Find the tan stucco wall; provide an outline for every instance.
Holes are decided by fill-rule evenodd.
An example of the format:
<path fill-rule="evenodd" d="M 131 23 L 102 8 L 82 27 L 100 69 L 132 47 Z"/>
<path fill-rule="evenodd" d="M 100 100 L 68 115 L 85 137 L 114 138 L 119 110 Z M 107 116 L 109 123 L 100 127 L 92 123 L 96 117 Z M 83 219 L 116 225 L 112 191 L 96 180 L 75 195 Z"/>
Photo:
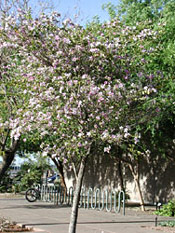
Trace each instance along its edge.
<path fill-rule="evenodd" d="M 167 202 L 169 200 L 175 197 L 175 166 L 172 162 L 166 163 L 163 159 L 155 162 L 146 163 L 142 162 L 141 167 L 140 182 L 145 202 L 151 203 L 155 203 L 157 201 Z M 103 157 L 94 157 L 89 160 L 87 165 L 83 183 L 83 186 L 95 188 L 120 190 L 120 183 L 118 173 L 118 169 L 117 162 L 113 159 L 107 155 Z M 137 189 L 135 183 L 131 174 L 130 170 L 126 167 L 123 171 L 123 177 L 126 190 L 126 193 L 130 196 L 130 200 L 135 202 L 139 202 L 139 197 Z M 73 172 L 69 171 L 66 175 L 66 183 L 68 187 L 72 186 L 74 183 L 74 177 Z"/>

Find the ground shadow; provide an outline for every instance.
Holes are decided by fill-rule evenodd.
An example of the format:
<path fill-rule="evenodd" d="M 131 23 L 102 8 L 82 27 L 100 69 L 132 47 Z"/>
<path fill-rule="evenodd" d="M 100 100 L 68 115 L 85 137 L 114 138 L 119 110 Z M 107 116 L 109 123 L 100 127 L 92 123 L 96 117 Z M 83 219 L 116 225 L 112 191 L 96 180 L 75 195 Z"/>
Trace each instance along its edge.
<path fill-rule="evenodd" d="M 85 222 L 78 222 L 77 225 L 95 224 L 125 224 L 128 223 L 126 224 L 130 223 L 128 224 L 143 223 L 153 223 L 156 221 L 154 220 L 141 220 L 135 221 L 129 220 L 131 221 L 97 221 L 91 222 L 93 221 L 87 222 L 89 221 Z M 42 226 L 49 225 L 47 226 L 52 225 L 69 225 L 69 222 L 55 223 L 56 222 L 52 223 L 29 223 L 30 226 L 39 226 L 44 225 Z"/>
<path fill-rule="evenodd" d="M 2 208 L 0 209 L 22 209 L 20 208 L 25 209 L 55 209 L 66 208 L 70 208 L 70 205 L 60 205 L 48 204 L 50 205 L 44 204 L 39 205 L 41 204 L 36 204 L 34 205 L 15 205 Z"/>

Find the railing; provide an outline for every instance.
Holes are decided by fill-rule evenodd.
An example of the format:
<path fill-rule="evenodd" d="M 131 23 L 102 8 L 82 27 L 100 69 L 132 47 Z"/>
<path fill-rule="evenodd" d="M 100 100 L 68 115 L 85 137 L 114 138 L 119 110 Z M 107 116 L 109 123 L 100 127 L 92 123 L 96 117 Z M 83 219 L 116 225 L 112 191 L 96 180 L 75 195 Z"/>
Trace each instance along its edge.
<path fill-rule="evenodd" d="M 88 189 L 83 187 L 81 190 L 80 198 L 79 207 L 90 209 L 96 209 L 100 211 L 105 210 L 108 212 L 114 212 L 118 213 L 122 210 L 123 215 L 125 215 L 125 193 L 122 191 L 118 191 L 118 192 L 114 190 L 110 191 L 111 190 L 102 190 L 98 188 L 96 189 L 88 188 Z M 61 186 L 51 186 L 43 185 L 41 186 L 37 187 L 40 191 L 40 196 L 42 201 L 51 202 L 52 202 L 57 205 L 59 204 L 63 204 L 72 205 L 73 201 L 74 194 L 74 190 L 71 186 L 66 194 L 64 190 Z"/>

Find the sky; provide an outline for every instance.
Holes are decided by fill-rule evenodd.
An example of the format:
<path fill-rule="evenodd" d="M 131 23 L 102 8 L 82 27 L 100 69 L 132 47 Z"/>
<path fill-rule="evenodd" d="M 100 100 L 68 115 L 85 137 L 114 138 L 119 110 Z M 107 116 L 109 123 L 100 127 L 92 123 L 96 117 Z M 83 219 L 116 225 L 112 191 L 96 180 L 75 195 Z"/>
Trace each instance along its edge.
<path fill-rule="evenodd" d="M 78 20 L 77 22 L 82 25 L 85 25 L 87 21 L 91 21 L 93 17 L 97 15 L 99 16 L 101 21 L 108 20 L 109 18 L 107 12 L 106 13 L 103 9 L 102 11 L 102 5 L 106 3 L 110 2 L 116 6 L 118 5 L 120 0 L 51 0 L 53 1 L 50 0 L 51 3 L 54 7 L 63 17 L 66 16 L 70 18 L 75 17 L 73 16 L 78 15 Z M 36 9 L 37 1 L 35 0 L 31 0 L 32 8 L 35 9 Z M 49 1 L 47 0 L 43 0 L 42 3 L 47 2 Z"/>

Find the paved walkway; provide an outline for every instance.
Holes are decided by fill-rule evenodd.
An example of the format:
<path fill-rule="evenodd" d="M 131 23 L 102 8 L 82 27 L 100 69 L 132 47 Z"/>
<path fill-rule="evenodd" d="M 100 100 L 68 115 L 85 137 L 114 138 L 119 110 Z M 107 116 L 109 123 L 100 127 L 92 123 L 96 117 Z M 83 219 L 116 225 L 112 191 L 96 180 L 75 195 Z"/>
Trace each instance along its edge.
<path fill-rule="evenodd" d="M 28 226 L 32 226 L 36 230 L 42 233 L 67 233 L 68 231 L 71 208 L 69 207 L 54 206 L 52 203 L 47 203 L 39 202 L 31 203 L 27 202 L 24 198 L 12 198 L 14 199 L 0 197 L 0 217 L 4 217 L 9 219 L 18 223 L 24 224 Z M 155 226 L 155 216 L 146 214 L 140 214 L 139 215 L 137 211 L 133 211 L 126 209 L 126 215 L 124 216 L 120 214 L 110 213 L 103 211 L 80 209 L 79 208 L 79 212 L 77 228 L 77 233 L 158 233 L 158 230 L 150 228 Z M 164 218 L 159 218 L 159 220 Z"/>

